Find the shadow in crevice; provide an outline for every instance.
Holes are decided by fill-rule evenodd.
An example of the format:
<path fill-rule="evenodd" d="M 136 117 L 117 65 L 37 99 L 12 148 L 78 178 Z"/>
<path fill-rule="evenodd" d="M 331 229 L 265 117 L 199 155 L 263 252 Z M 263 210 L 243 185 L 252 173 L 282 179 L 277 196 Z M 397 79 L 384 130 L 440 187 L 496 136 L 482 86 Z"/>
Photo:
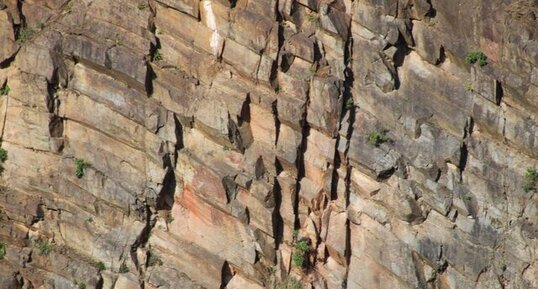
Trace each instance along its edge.
<path fill-rule="evenodd" d="M 220 289 L 225 289 L 228 284 L 233 277 L 233 274 L 231 270 L 230 266 L 227 261 L 225 261 L 222 268 L 221 273 L 221 284 Z"/>
<path fill-rule="evenodd" d="M 177 183 L 174 171 L 172 169 L 168 169 L 163 181 L 163 186 L 157 197 L 156 204 L 156 208 L 159 212 L 159 210 L 171 210 L 173 206 L 174 202 L 174 198 L 175 190 Z"/>
<path fill-rule="evenodd" d="M 174 116 L 175 128 L 175 132 L 177 143 L 175 144 L 174 151 L 163 154 L 162 158 L 163 162 L 163 166 L 167 171 L 162 183 L 162 187 L 160 191 L 157 196 L 156 205 L 156 210 L 171 210 L 173 206 L 174 202 L 174 197 L 177 184 L 177 181 L 174 168 L 176 167 L 177 157 L 179 151 L 184 148 L 183 139 L 183 128 L 180 122 L 176 116 Z"/>
<path fill-rule="evenodd" d="M 281 243 L 283 239 L 283 221 L 282 217 L 280 213 L 280 209 L 282 201 L 282 197 L 281 188 L 277 180 L 273 188 L 273 195 L 275 203 L 275 206 L 273 210 L 272 217 L 272 221 L 273 231 L 275 242 L 275 250 L 278 250 Z"/>

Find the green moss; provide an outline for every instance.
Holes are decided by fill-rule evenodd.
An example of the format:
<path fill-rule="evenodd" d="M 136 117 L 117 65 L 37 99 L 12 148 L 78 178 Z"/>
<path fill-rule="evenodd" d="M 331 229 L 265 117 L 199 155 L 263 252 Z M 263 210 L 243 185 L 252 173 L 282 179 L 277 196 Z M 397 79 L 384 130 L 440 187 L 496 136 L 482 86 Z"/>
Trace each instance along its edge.
<path fill-rule="evenodd" d="M 487 57 L 483 52 L 479 51 L 471 51 L 473 52 L 469 52 L 466 57 L 466 61 L 469 65 L 470 64 L 478 63 L 481 67 L 486 65 L 488 64 L 487 59 Z"/>

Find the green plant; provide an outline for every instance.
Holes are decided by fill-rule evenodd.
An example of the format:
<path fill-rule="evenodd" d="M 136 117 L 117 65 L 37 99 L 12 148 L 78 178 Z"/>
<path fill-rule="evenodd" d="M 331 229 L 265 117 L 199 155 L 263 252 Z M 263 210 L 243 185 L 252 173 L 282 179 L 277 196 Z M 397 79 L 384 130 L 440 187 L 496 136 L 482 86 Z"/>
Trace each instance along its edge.
<path fill-rule="evenodd" d="M 316 67 L 315 66 L 311 66 L 306 73 L 303 78 L 304 79 L 308 79 L 315 75 L 316 71 Z"/>
<path fill-rule="evenodd" d="M 38 244 L 39 254 L 43 256 L 45 256 L 49 255 L 52 250 L 52 245 L 47 241 L 40 241 Z"/>
<path fill-rule="evenodd" d="M 303 241 L 296 242 L 293 247 L 294 247 L 294 251 L 292 254 L 292 260 L 295 266 L 299 267 L 303 267 L 307 264 L 305 264 L 307 255 L 310 250 L 309 243 L 305 240 L 301 240 Z"/>
<path fill-rule="evenodd" d="M 368 134 L 368 143 L 373 146 L 378 147 L 380 144 L 391 141 L 389 140 L 391 139 L 387 136 L 385 131 L 375 131 Z"/>
<path fill-rule="evenodd" d="M 303 288 L 301 283 L 297 280 L 296 279 L 289 276 L 288 277 L 277 284 L 276 289 L 301 289 Z"/>
<path fill-rule="evenodd" d="M 466 82 L 465 85 L 465 89 L 470 92 L 473 92 L 474 91 L 474 87 L 472 82 Z"/>
<path fill-rule="evenodd" d="M 163 263 L 161 259 L 160 259 L 158 255 L 157 255 L 152 252 L 150 252 L 149 255 L 147 262 L 147 265 L 148 267 L 158 265 L 162 265 Z"/>
<path fill-rule="evenodd" d="M 7 84 L 7 83 L 1 88 L 0 89 L 0 95 L 3 95 L 1 96 L 9 94 L 10 90 L 10 88 Z"/>
<path fill-rule="evenodd" d="M 301 252 L 294 252 L 292 255 L 292 260 L 294 265 L 298 267 L 303 267 L 305 263 L 305 255 Z"/>
<path fill-rule="evenodd" d="M 436 26 L 436 22 L 432 19 L 429 19 L 429 21 L 425 22 L 428 27 L 434 27 Z"/>
<path fill-rule="evenodd" d="M 536 190 L 536 184 L 538 181 L 538 172 L 536 169 L 528 167 L 525 173 L 525 182 L 523 186 L 523 190 L 526 192 L 530 192 L 531 191 Z"/>
<path fill-rule="evenodd" d="M 354 108 L 354 102 L 352 97 L 351 97 L 346 101 L 345 106 L 345 108 L 349 110 Z"/>
<path fill-rule="evenodd" d="M 294 248 L 297 250 L 305 252 L 309 251 L 309 245 L 307 241 L 303 240 L 296 243 L 295 242 Z"/>
<path fill-rule="evenodd" d="M 8 158 L 8 154 L 6 150 L 2 148 L 0 148 L 0 162 L 4 163 L 7 159 Z"/>
<path fill-rule="evenodd" d="M 129 269 L 125 262 L 124 262 L 120 265 L 119 272 L 120 273 L 128 273 L 129 271 Z"/>
<path fill-rule="evenodd" d="M 86 284 L 84 282 L 80 282 L 79 284 L 78 282 L 78 289 L 86 289 Z"/>
<path fill-rule="evenodd" d="M 167 215 L 165 220 L 167 224 L 169 224 L 173 222 L 174 221 L 174 217 L 170 214 Z"/>
<path fill-rule="evenodd" d="M 483 52 L 479 51 L 471 51 L 473 52 L 469 52 L 466 57 L 466 62 L 469 64 L 479 63 L 479 66 L 484 66 L 488 64 L 487 59 L 487 57 Z"/>
<path fill-rule="evenodd" d="M 82 178 L 84 175 L 84 173 L 85 169 L 91 167 L 91 164 L 90 164 L 86 162 L 82 159 L 75 158 L 75 162 L 76 168 L 75 174 L 78 178 Z"/>
<path fill-rule="evenodd" d="M 156 49 L 158 50 L 155 50 L 152 56 L 152 61 L 159 61 L 163 59 L 163 57 L 160 49 Z"/>
<path fill-rule="evenodd" d="M 66 5 L 65 10 L 67 13 L 71 13 L 72 11 L 73 5 L 73 1 L 71 1 Z"/>
<path fill-rule="evenodd" d="M 145 3 L 141 3 L 137 5 L 137 7 L 139 10 L 143 10 L 143 9 L 147 8 L 147 5 Z"/>
<path fill-rule="evenodd" d="M 33 33 L 33 30 L 29 28 L 22 27 L 18 29 L 16 36 L 16 40 L 19 44 L 23 44 L 24 43 L 30 38 Z"/>
<path fill-rule="evenodd" d="M 320 17 L 318 13 L 314 12 L 313 12 L 309 14 L 308 13 L 307 18 L 308 22 L 310 22 L 314 28 L 319 28 L 320 26 Z"/>
<path fill-rule="evenodd" d="M 97 271 L 102 271 L 106 270 L 106 268 L 105 264 L 101 261 L 100 261 L 96 263 L 96 268 L 99 270 Z"/>
<path fill-rule="evenodd" d="M 267 273 L 271 274 L 272 275 L 276 273 L 276 271 L 275 267 L 271 266 L 267 267 L 266 268 Z"/>
<path fill-rule="evenodd" d="M 0 260 L 1 260 L 5 257 L 6 253 L 7 249 L 6 251 L 6 245 L 4 243 L 0 242 Z"/>

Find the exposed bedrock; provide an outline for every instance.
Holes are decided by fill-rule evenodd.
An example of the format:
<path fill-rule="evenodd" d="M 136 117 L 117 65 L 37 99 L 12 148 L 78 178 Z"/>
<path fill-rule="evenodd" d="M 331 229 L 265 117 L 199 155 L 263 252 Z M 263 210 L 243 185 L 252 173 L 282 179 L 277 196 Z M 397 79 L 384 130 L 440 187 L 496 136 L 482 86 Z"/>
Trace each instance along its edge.
<path fill-rule="evenodd" d="M 0 193 L 0 289 L 90 289 L 218 289 L 305 288 L 320 289 L 458 289 L 538 289 L 538 1 L 343 0 L 0 0 L 0 126 L 2 171 Z"/>

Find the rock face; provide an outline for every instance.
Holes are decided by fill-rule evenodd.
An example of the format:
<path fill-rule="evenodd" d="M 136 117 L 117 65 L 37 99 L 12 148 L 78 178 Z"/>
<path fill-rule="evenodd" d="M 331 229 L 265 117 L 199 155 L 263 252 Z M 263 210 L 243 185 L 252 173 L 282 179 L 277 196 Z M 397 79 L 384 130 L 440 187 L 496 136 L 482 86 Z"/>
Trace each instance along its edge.
<path fill-rule="evenodd" d="M 538 288 L 538 193 L 525 175 L 528 168 L 538 169 L 538 5 L 537 1 L 326 0 L 6 0 L 0 1 L 0 111 L 1 145 L 8 153 L 2 168 L 0 199 L 0 288 L 80 288 L 119 289 L 152 288 L 264 288 L 375 289 Z M 470 52 L 487 56 L 487 63 L 465 63 Z"/>

